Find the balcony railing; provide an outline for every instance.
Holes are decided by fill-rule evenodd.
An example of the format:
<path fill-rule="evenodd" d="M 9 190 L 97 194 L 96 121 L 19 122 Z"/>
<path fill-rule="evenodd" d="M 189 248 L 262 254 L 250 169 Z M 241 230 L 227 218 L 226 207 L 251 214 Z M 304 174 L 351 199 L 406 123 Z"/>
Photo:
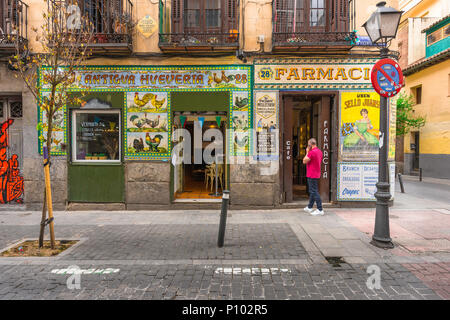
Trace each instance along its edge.
<path fill-rule="evenodd" d="M 287 33 L 273 33 L 273 45 L 277 47 L 289 47 L 312 46 L 351 46 L 355 44 L 356 36 L 355 32 L 296 32 L 294 33 L 291 32 Z"/>
<path fill-rule="evenodd" d="M 27 32 L 28 22 L 27 18 L 28 10 L 28 5 L 20 0 L 0 0 L 0 54 L 10 54 L 15 51 L 15 41 L 17 41 L 22 49 L 27 43 Z"/>
<path fill-rule="evenodd" d="M 186 50 L 196 51 L 197 50 L 205 50 L 217 51 L 230 49 L 236 49 L 239 45 L 239 33 L 235 30 L 230 31 L 232 32 L 226 33 L 160 33 L 159 38 L 159 46 L 169 52 L 172 47 L 174 50 L 182 48 Z"/>
<path fill-rule="evenodd" d="M 50 9 L 67 12 L 67 9 L 63 10 L 61 6 L 66 6 L 76 3 L 79 7 L 82 15 L 91 23 L 93 31 L 93 37 L 92 42 L 88 44 L 94 55 L 103 53 L 112 54 L 128 54 L 132 52 L 133 29 L 134 25 L 133 18 L 133 5 L 131 0 L 79 0 L 75 2 L 74 0 L 51 0 L 58 4 Z M 67 23 L 62 19 L 58 19 L 58 23 Z M 67 27 L 57 28 L 60 30 L 67 30 Z M 75 30 L 68 30 L 67 32 L 73 33 Z M 51 6 L 50 0 L 48 5 Z"/>

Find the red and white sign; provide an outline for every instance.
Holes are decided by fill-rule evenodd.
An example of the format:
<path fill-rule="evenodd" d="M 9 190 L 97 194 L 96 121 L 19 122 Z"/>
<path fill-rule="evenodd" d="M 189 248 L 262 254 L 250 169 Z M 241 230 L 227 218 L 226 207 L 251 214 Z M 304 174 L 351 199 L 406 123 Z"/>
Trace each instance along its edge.
<path fill-rule="evenodd" d="M 392 97 L 399 93 L 401 89 L 404 85 L 404 78 L 400 67 L 398 63 L 391 59 L 385 58 L 387 59 L 382 59 L 376 63 L 372 69 L 371 76 L 371 81 L 374 88 L 377 93 L 384 97 Z"/>

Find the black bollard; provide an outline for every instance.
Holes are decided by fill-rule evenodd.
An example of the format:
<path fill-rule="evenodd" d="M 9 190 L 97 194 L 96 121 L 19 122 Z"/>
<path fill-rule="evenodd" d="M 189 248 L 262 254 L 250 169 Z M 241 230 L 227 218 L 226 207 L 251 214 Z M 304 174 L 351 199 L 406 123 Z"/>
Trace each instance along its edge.
<path fill-rule="evenodd" d="M 419 168 L 419 180 L 421 183 L 422 179 L 422 168 Z"/>
<path fill-rule="evenodd" d="M 402 179 L 402 175 L 399 173 L 398 172 L 398 177 L 400 185 L 401 191 L 401 193 L 405 193 Z"/>
<path fill-rule="evenodd" d="M 226 226 L 227 213 L 229 201 L 229 193 L 228 189 L 223 191 L 222 202 L 221 213 L 219 229 L 218 240 L 218 246 L 219 248 L 223 247 L 224 243 L 224 239 Z"/>

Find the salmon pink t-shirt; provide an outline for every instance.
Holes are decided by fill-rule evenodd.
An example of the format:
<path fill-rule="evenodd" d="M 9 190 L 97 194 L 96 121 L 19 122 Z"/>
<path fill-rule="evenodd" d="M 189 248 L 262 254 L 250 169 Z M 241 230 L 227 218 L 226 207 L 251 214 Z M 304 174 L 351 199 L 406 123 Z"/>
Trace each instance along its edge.
<path fill-rule="evenodd" d="M 307 177 L 310 178 L 320 178 L 321 174 L 321 168 L 322 156 L 323 158 L 322 151 L 318 148 L 316 147 L 314 148 L 308 152 L 307 157 L 312 160 L 310 160 L 306 165 L 307 173 Z"/>

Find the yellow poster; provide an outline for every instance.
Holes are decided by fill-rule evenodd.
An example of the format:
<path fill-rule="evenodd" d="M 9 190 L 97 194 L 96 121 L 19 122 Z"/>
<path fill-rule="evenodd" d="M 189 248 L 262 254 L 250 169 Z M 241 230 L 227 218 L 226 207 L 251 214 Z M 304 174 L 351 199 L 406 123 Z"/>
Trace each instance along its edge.
<path fill-rule="evenodd" d="M 340 145 L 341 155 L 343 159 L 354 160 L 374 160 L 378 158 L 379 140 L 380 97 L 376 92 L 342 92 L 341 97 L 340 120 Z"/>

